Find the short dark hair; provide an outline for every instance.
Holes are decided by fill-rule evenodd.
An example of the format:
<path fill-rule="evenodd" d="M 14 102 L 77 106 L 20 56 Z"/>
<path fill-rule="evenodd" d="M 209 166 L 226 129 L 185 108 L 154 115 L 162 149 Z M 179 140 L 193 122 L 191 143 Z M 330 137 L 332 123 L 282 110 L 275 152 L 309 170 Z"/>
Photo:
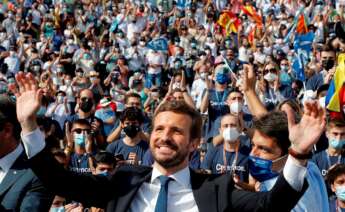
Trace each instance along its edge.
<path fill-rule="evenodd" d="M 81 125 L 85 125 L 90 127 L 91 129 L 91 125 L 90 122 L 86 119 L 77 119 L 73 121 L 71 127 L 77 124 Z"/>
<path fill-rule="evenodd" d="M 345 174 L 345 164 L 338 164 L 328 170 L 328 172 L 326 176 L 326 181 L 327 181 L 329 185 L 333 184 L 337 177 L 343 174 Z"/>
<path fill-rule="evenodd" d="M 169 111 L 172 112 L 189 116 L 192 120 L 192 125 L 190 130 L 191 138 L 192 139 L 200 139 L 202 135 L 202 119 L 200 113 L 191 107 L 183 101 L 178 101 L 174 100 L 172 101 L 168 101 L 159 106 L 155 112 L 154 116 L 152 120 L 152 124 L 154 127 L 154 121 L 158 114 L 160 113 Z"/>
<path fill-rule="evenodd" d="M 92 159 L 94 163 L 95 167 L 97 167 L 97 165 L 101 163 L 111 165 L 111 166 L 115 166 L 116 164 L 116 160 L 113 154 L 105 151 L 101 151 L 96 154 L 96 155 L 92 157 Z"/>
<path fill-rule="evenodd" d="M 125 96 L 125 104 L 129 104 L 128 103 L 129 98 L 136 98 L 141 99 L 141 96 L 138 94 L 134 92 L 129 92 L 131 93 L 127 93 Z"/>
<path fill-rule="evenodd" d="M 13 135 L 15 139 L 19 140 L 20 136 L 21 128 L 20 124 L 17 119 L 16 108 L 16 104 L 6 95 L 0 95 L 0 129 L 2 130 L 4 126 L 4 124 L 9 123 L 11 123 L 13 126 Z"/>
<path fill-rule="evenodd" d="M 327 124 L 327 130 L 329 130 L 329 128 L 334 127 L 345 127 L 345 121 L 340 119 L 331 119 Z"/>
<path fill-rule="evenodd" d="M 133 121 L 138 121 L 140 124 L 143 123 L 144 118 L 141 110 L 135 107 L 129 107 L 125 109 L 120 116 L 120 120 L 122 123 L 126 120 Z"/>
<path fill-rule="evenodd" d="M 283 155 L 287 154 L 289 148 L 291 144 L 289 137 L 288 123 L 286 114 L 283 112 L 277 111 L 273 111 L 255 120 L 254 121 L 254 127 L 255 129 L 269 137 L 273 138 L 282 151 Z"/>

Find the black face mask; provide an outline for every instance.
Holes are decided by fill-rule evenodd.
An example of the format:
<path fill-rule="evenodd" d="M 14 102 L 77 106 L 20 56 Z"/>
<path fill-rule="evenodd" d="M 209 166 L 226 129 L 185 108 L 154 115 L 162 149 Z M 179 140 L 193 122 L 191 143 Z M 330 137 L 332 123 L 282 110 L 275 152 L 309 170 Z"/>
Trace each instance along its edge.
<path fill-rule="evenodd" d="M 128 137 L 133 138 L 137 135 L 140 130 L 140 127 L 136 125 L 127 125 L 124 129 L 124 131 Z"/>
<path fill-rule="evenodd" d="M 329 69 L 333 68 L 335 61 L 334 60 L 326 59 L 328 60 L 323 60 L 322 63 L 322 67 L 326 70 L 331 70 Z"/>
<path fill-rule="evenodd" d="M 90 112 L 93 106 L 93 102 L 91 100 L 87 100 L 82 102 L 81 101 L 80 108 L 81 110 L 86 113 Z"/>

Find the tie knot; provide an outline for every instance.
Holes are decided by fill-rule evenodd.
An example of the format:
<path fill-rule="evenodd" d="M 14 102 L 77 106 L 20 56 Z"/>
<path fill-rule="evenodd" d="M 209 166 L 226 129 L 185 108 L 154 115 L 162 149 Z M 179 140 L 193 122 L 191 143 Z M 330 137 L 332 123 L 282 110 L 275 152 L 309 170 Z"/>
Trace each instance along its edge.
<path fill-rule="evenodd" d="M 173 179 L 167 176 L 161 175 L 163 176 L 159 176 L 159 181 L 160 179 L 161 186 L 166 186 L 172 179 L 173 181 Z"/>

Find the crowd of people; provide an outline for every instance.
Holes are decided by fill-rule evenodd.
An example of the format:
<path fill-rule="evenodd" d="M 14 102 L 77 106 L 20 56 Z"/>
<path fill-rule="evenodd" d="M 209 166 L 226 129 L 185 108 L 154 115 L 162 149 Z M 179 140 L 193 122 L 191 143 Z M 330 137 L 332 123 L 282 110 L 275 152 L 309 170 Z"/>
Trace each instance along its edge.
<path fill-rule="evenodd" d="M 109 207 L 115 210 L 152 211 L 159 202 L 148 200 L 151 209 L 139 208 L 141 195 L 151 195 L 149 188 L 141 188 L 130 207 L 115 203 L 107 206 L 99 199 L 102 195 L 93 200 L 88 190 L 70 195 L 56 185 L 47 185 L 45 176 L 35 165 L 35 161 L 21 169 L 21 164 L 26 164 L 24 151 L 30 159 L 44 148 L 66 170 L 77 175 L 100 175 L 109 178 L 123 167 L 137 171 L 139 167 L 152 167 L 159 159 L 159 153 L 174 156 L 165 166 L 170 168 L 182 163 L 186 154 L 191 172 L 206 175 L 227 176 L 238 190 L 254 192 L 277 192 L 283 172 L 288 183 L 297 191 L 305 191 L 303 195 L 292 193 L 295 204 L 286 203 L 280 206 L 282 211 L 345 211 L 345 90 L 343 86 L 345 79 L 345 1 L 341 0 L 152 0 L 145 1 L 131 0 L 8 0 L 0 2 L 0 139 L 8 142 L 0 143 L 0 210 L 33 211 L 102 211 Z M 30 89 L 39 92 L 40 106 L 33 91 L 31 96 L 38 128 L 44 136 L 45 144 L 37 150 L 24 141 L 34 138 L 40 140 L 36 133 L 28 137 L 22 129 L 36 129 L 25 124 L 23 112 L 29 108 L 29 98 L 24 98 Z M 304 170 L 295 176 L 307 181 L 308 186 L 292 186 L 285 172 L 292 171 L 290 156 L 306 161 Z M 207 205 L 202 207 L 194 193 L 196 204 L 190 205 L 176 198 L 173 205 L 168 205 L 168 211 L 206 211 Z M 292 148 L 294 141 L 301 139 L 311 139 L 312 147 L 309 155 Z M 193 119 L 190 136 L 191 146 L 182 146 L 178 141 L 185 133 L 189 118 Z M 251 211 L 255 206 L 246 206 L 241 200 L 219 210 Z M 86 181 L 67 183 L 71 188 L 88 187 Z M 163 145 L 156 149 L 155 138 L 166 139 Z M 169 115 L 168 111 L 184 115 L 184 120 Z M 26 188 L 21 190 L 12 187 L 19 182 Z M 117 181 L 120 188 L 128 183 L 122 175 L 123 185 Z M 173 127 L 172 121 L 187 124 Z M 89 186 L 96 192 L 102 192 L 97 187 Z M 57 175 L 49 166 L 41 165 Z M 186 189 L 179 184 L 176 191 Z M 42 158 L 41 153 L 32 158 Z M 281 200 L 273 199 L 278 204 Z"/>

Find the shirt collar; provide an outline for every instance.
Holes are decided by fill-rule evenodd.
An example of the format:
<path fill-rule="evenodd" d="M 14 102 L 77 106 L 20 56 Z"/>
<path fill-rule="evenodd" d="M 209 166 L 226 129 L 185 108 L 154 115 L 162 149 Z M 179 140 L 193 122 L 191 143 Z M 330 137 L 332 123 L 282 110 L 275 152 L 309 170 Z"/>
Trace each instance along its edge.
<path fill-rule="evenodd" d="M 171 175 L 168 176 L 172 178 L 173 178 L 177 183 L 181 185 L 185 188 L 191 188 L 190 179 L 190 171 L 188 166 L 183 169 Z M 149 181 L 153 184 L 159 184 L 159 180 L 158 177 L 163 175 L 154 165 L 151 178 L 151 181 Z"/>
<path fill-rule="evenodd" d="M 23 150 L 23 148 L 21 144 L 19 144 L 14 150 L 2 158 L 0 160 L 0 166 L 3 170 L 4 172 L 8 172 L 8 171 L 11 167 L 22 152 Z"/>

